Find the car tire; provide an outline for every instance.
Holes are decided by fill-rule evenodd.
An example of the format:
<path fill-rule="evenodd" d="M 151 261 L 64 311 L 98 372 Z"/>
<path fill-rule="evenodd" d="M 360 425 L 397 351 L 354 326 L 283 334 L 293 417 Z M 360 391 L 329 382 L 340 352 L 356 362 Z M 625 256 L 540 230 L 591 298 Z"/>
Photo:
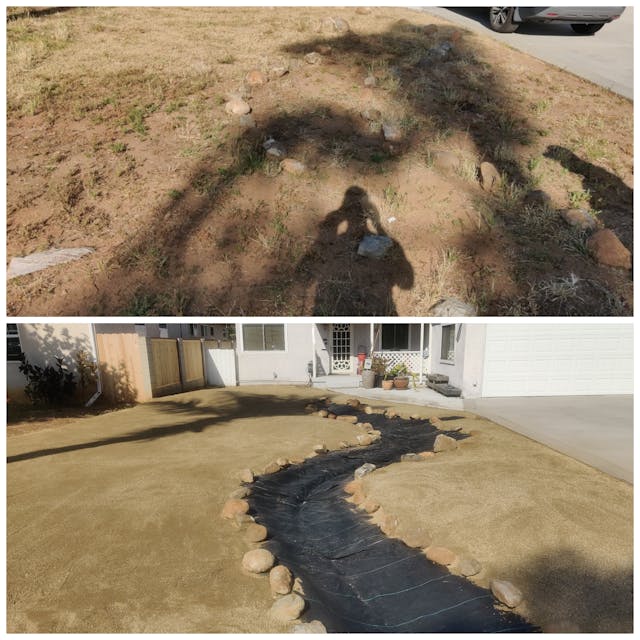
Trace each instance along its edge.
<path fill-rule="evenodd" d="M 604 25 L 603 23 L 599 24 L 587 23 L 579 23 L 575 24 L 570 24 L 574 32 L 581 35 L 592 35 L 601 29 Z"/>
<path fill-rule="evenodd" d="M 519 25 L 513 22 L 515 7 L 489 7 L 489 18 L 490 28 L 496 32 L 505 33 L 511 33 L 516 31 Z"/>

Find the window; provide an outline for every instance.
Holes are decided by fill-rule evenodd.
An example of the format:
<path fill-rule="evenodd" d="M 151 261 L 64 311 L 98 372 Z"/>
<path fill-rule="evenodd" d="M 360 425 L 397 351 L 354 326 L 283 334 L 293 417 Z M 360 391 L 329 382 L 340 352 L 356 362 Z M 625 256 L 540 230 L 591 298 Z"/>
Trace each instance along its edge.
<path fill-rule="evenodd" d="M 455 325 L 444 325 L 442 328 L 441 355 L 441 359 L 451 362 L 454 362 L 455 346 Z"/>
<path fill-rule="evenodd" d="M 387 350 L 391 351 L 398 350 L 407 350 L 409 346 L 409 324 L 383 324 L 382 329 L 381 344 L 382 350 Z"/>
<path fill-rule="evenodd" d="M 243 351 L 285 351 L 284 324 L 272 325 L 252 324 L 242 325 L 243 339 Z"/>
<path fill-rule="evenodd" d="M 17 324 L 7 324 L 7 361 L 20 361 L 22 356 L 22 352 Z"/>

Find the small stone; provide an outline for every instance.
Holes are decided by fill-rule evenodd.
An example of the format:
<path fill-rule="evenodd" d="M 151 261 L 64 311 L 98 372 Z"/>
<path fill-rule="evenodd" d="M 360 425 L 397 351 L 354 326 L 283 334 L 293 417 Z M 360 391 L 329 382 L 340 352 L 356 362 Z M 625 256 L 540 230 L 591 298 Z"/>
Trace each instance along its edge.
<path fill-rule="evenodd" d="M 446 566 L 453 564 L 456 559 L 456 555 L 450 550 L 444 547 L 430 546 L 425 550 L 425 554 L 428 559 L 438 564 Z"/>
<path fill-rule="evenodd" d="M 238 499 L 229 499 L 224 505 L 221 514 L 223 518 L 228 519 L 233 519 L 236 515 L 240 515 L 245 514 L 249 511 L 249 504 L 246 500 Z"/>
<path fill-rule="evenodd" d="M 287 173 L 294 175 L 300 175 L 304 174 L 308 170 L 305 164 L 292 158 L 288 158 L 281 161 L 280 165 L 281 169 Z"/>
<path fill-rule="evenodd" d="M 437 453 L 457 449 L 458 447 L 458 441 L 451 437 L 443 434 L 439 434 L 436 438 L 434 442 L 434 452 Z"/>
<path fill-rule="evenodd" d="M 324 443 L 320 443 L 313 446 L 313 451 L 317 454 L 324 454 L 328 452 L 328 450 L 325 444 Z"/>
<path fill-rule="evenodd" d="M 362 118 L 370 122 L 380 122 L 382 119 L 382 114 L 379 110 L 371 108 L 363 110 L 360 114 Z"/>
<path fill-rule="evenodd" d="M 262 525 L 255 523 L 251 523 L 247 528 L 244 537 L 247 542 L 253 543 L 257 543 L 266 540 L 268 533 L 266 527 Z"/>
<path fill-rule="evenodd" d="M 579 209 L 570 209 L 561 211 L 561 215 L 568 224 L 581 230 L 592 230 L 596 228 L 597 222 L 595 218 L 591 216 L 587 210 L 578 208 Z"/>
<path fill-rule="evenodd" d="M 339 415 L 336 419 L 343 422 L 347 422 L 351 424 L 356 424 L 358 420 L 357 421 L 357 416 L 349 415 Z"/>
<path fill-rule="evenodd" d="M 361 15 L 369 15 L 371 12 L 371 8 L 367 7 L 358 7 L 355 9 L 355 13 Z"/>
<path fill-rule="evenodd" d="M 263 147 L 267 155 L 277 158 L 284 158 L 286 152 L 283 146 L 274 139 L 275 138 L 270 137 L 263 143 Z"/>
<path fill-rule="evenodd" d="M 291 633 L 299 634 L 320 633 L 327 633 L 326 626 L 325 628 L 324 624 L 317 620 L 314 620 L 307 623 L 298 623 L 291 628 Z"/>
<path fill-rule="evenodd" d="M 360 479 L 366 475 L 372 472 L 376 469 L 376 465 L 370 463 L 365 463 L 354 471 L 354 479 Z"/>
<path fill-rule="evenodd" d="M 402 528 L 400 537 L 408 547 L 415 548 L 425 548 L 429 546 L 431 542 L 429 534 L 420 527 L 414 527 Z"/>
<path fill-rule="evenodd" d="M 388 419 L 392 419 L 400 416 L 396 409 L 391 408 L 387 408 L 384 413 L 384 414 Z"/>
<path fill-rule="evenodd" d="M 392 515 L 385 515 L 379 528 L 388 536 L 394 536 L 397 532 L 399 524 L 399 521 L 397 517 Z"/>
<path fill-rule="evenodd" d="M 442 300 L 430 308 L 429 311 L 430 315 L 442 317 L 466 317 L 477 316 L 478 314 L 476 307 L 455 298 L 448 298 L 443 300 Z"/>
<path fill-rule="evenodd" d="M 587 246 L 594 256 L 598 263 L 608 266 L 626 269 L 631 269 L 632 265 L 630 252 L 622 243 L 614 232 L 608 229 L 604 229 L 594 233 L 587 242 Z"/>
<path fill-rule="evenodd" d="M 250 113 L 251 109 L 248 103 L 241 99 L 238 98 L 228 101 L 225 106 L 225 111 L 230 114 L 235 115 L 241 116 Z"/>
<path fill-rule="evenodd" d="M 421 462 L 424 460 L 420 454 L 414 453 L 406 453 L 408 454 L 403 454 L 401 457 L 401 462 Z"/>
<path fill-rule="evenodd" d="M 253 483 L 254 479 L 254 475 L 251 469 L 247 468 L 244 469 L 239 472 L 239 478 L 242 482 L 249 483 Z"/>
<path fill-rule="evenodd" d="M 377 83 L 377 80 L 375 76 L 371 75 L 368 75 L 364 80 L 364 85 L 367 87 L 375 87 Z"/>
<path fill-rule="evenodd" d="M 237 514 L 233 517 L 233 521 L 232 523 L 234 527 L 238 529 L 242 529 L 245 525 L 250 524 L 254 522 L 254 518 L 246 513 L 244 514 Z"/>
<path fill-rule="evenodd" d="M 310 412 L 316 412 L 318 409 L 316 405 L 310 403 L 305 406 L 305 411 Z"/>
<path fill-rule="evenodd" d="M 382 126 L 384 138 L 390 142 L 397 142 L 401 141 L 403 137 L 401 128 L 397 124 L 389 122 L 384 122 Z"/>
<path fill-rule="evenodd" d="M 289 71 L 288 67 L 284 66 L 275 66 L 269 70 L 269 74 L 270 78 L 274 79 L 279 78 L 287 74 Z"/>
<path fill-rule="evenodd" d="M 293 577 L 290 570 L 286 567 L 282 565 L 278 565 L 271 569 L 269 576 L 270 587 L 273 594 L 285 595 L 291 593 L 293 582 Z"/>
<path fill-rule="evenodd" d="M 270 616 L 279 621 L 290 621 L 298 619 L 304 610 L 305 602 L 301 596 L 295 593 L 294 592 L 277 599 L 270 609 Z"/>
<path fill-rule="evenodd" d="M 317 415 L 323 418 L 327 418 L 329 414 L 329 413 L 327 410 L 323 409 L 319 411 L 318 411 Z"/>
<path fill-rule="evenodd" d="M 351 445 L 348 442 L 344 441 L 340 441 L 339 446 L 341 449 L 345 449 L 350 448 Z"/>
<path fill-rule="evenodd" d="M 229 496 L 230 499 L 241 499 L 247 497 L 250 493 L 250 489 L 246 487 L 240 487 L 231 493 Z"/>
<path fill-rule="evenodd" d="M 367 432 L 370 433 L 373 431 L 374 431 L 373 426 L 372 424 L 367 422 L 368 423 L 361 423 L 361 428 Z"/>
<path fill-rule="evenodd" d="M 482 162 L 480 165 L 481 187 L 486 191 L 491 192 L 500 187 L 501 183 L 501 175 L 495 166 L 489 162 Z"/>
<path fill-rule="evenodd" d="M 289 466 L 290 462 L 288 458 L 284 457 L 280 457 L 276 459 L 276 464 L 277 464 L 282 468 Z"/>
<path fill-rule="evenodd" d="M 292 591 L 293 591 L 301 595 L 304 595 L 304 590 L 301 579 L 298 577 L 296 577 L 293 583 L 293 586 Z"/>
<path fill-rule="evenodd" d="M 440 430 L 444 430 L 447 428 L 445 424 L 440 420 L 440 418 L 434 416 L 429 419 L 429 422 L 436 428 Z"/>
<path fill-rule="evenodd" d="M 377 511 L 380 507 L 378 503 L 374 501 L 369 499 L 364 502 L 362 506 L 365 512 L 371 514 Z"/>
<path fill-rule="evenodd" d="M 322 55 L 329 55 L 331 54 L 333 49 L 330 45 L 322 44 L 317 46 L 317 51 Z"/>
<path fill-rule="evenodd" d="M 361 491 L 357 491 L 352 495 L 351 499 L 352 503 L 356 505 L 360 505 L 364 503 L 365 499 L 366 499 L 364 493 Z"/>
<path fill-rule="evenodd" d="M 346 405 L 357 409 L 358 408 L 360 407 L 360 401 L 356 398 L 348 398 L 345 403 Z"/>
<path fill-rule="evenodd" d="M 372 407 L 368 405 L 366 406 L 365 406 L 363 410 L 365 414 L 366 414 L 370 415 L 374 413 L 374 411 Z"/>
<path fill-rule="evenodd" d="M 265 549 L 255 549 L 245 553 L 242 562 L 242 567 L 247 571 L 254 573 L 262 573 L 270 570 L 275 565 L 275 558 L 271 552 Z"/>
<path fill-rule="evenodd" d="M 254 69 L 249 72 L 245 77 L 245 82 L 249 87 L 253 87 L 260 86 L 266 84 L 267 80 L 266 76 L 259 70 Z"/>
<path fill-rule="evenodd" d="M 373 439 L 370 435 L 366 434 L 367 435 L 360 435 L 356 436 L 357 443 L 361 446 L 367 446 L 372 444 L 374 440 Z"/>
<path fill-rule="evenodd" d="M 482 567 L 480 563 L 472 557 L 468 556 L 459 557 L 456 563 L 456 568 L 460 574 L 466 577 L 477 575 L 481 571 Z"/>
<path fill-rule="evenodd" d="M 505 580 L 493 580 L 490 585 L 491 590 L 496 599 L 510 608 L 513 608 L 519 605 L 523 600 L 523 593 L 510 582 Z"/>
<path fill-rule="evenodd" d="M 523 204 L 530 206 L 546 207 L 550 207 L 552 203 L 551 198 L 549 194 L 542 190 L 532 190 L 526 194 L 523 200 Z"/>
<path fill-rule="evenodd" d="M 337 418 L 337 416 L 335 414 L 331 413 L 329 413 L 327 417 L 328 417 L 328 419 L 336 420 Z"/>
<path fill-rule="evenodd" d="M 276 461 L 272 461 L 267 465 L 266 466 L 263 473 L 266 475 L 272 474 L 277 472 L 280 471 L 281 467 L 280 466 Z"/>
<path fill-rule="evenodd" d="M 425 451 L 419 453 L 423 460 L 434 457 L 435 455 L 433 451 Z"/>
<path fill-rule="evenodd" d="M 347 21 L 342 18 L 338 17 L 329 17 L 322 20 L 321 27 L 321 31 L 325 32 L 342 34 L 346 34 L 350 31 L 350 27 Z"/>
<path fill-rule="evenodd" d="M 314 51 L 309 53 L 304 56 L 305 61 L 309 64 L 312 65 L 316 65 L 321 63 L 322 61 L 322 57 L 319 53 Z"/>
<path fill-rule="evenodd" d="M 358 247 L 357 252 L 359 256 L 377 259 L 382 259 L 393 245 L 393 240 L 387 236 L 379 235 L 365 235 Z"/>
<path fill-rule="evenodd" d="M 445 172 L 454 172 L 460 167 L 460 161 L 458 157 L 455 153 L 448 151 L 437 151 L 431 153 L 432 162 L 434 167 L 439 170 Z"/>
<path fill-rule="evenodd" d="M 362 481 L 358 479 L 359 480 L 353 480 L 347 483 L 344 488 L 345 492 L 349 494 L 353 494 L 357 492 L 362 490 Z"/>

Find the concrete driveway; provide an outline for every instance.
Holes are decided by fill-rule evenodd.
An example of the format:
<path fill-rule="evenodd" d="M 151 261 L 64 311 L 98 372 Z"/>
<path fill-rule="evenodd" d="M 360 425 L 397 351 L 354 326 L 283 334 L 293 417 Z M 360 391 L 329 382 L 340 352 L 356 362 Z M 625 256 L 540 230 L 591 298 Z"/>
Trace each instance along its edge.
<path fill-rule="evenodd" d="M 465 408 L 580 461 L 628 482 L 633 483 L 633 395 L 616 395 L 610 396 L 515 397 L 511 398 L 487 398 L 464 401 Z"/>
<path fill-rule="evenodd" d="M 494 32 L 489 28 L 487 8 L 454 8 L 428 7 L 421 10 L 469 29 L 489 36 L 510 46 L 609 89 L 633 101 L 633 7 L 628 6 L 619 19 L 607 25 L 594 36 L 578 36 L 568 24 L 522 25 L 515 34 L 502 34 Z"/>

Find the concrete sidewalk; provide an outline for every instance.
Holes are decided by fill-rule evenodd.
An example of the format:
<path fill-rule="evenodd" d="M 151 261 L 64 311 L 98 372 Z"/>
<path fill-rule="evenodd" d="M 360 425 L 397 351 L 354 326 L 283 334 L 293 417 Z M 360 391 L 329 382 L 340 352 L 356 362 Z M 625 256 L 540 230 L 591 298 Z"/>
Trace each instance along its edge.
<path fill-rule="evenodd" d="M 512 398 L 487 398 L 464 401 L 464 408 L 550 447 L 573 458 L 630 483 L 633 483 L 633 396 L 629 395 L 607 396 L 516 397 Z"/>

